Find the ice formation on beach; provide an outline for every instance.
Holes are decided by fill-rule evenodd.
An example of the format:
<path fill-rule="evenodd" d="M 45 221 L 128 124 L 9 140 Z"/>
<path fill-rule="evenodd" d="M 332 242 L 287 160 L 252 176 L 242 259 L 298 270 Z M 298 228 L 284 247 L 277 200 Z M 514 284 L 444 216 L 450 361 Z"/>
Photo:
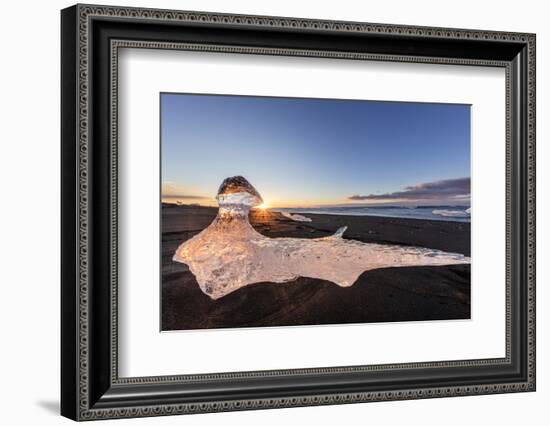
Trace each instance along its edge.
<path fill-rule="evenodd" d="M 304 216 L 302 215 L 289 213 L 287 212 L 281 212 L 282 215 L 287 218 L 294 221 L 301 222 L 312 222 L 312 219 Z"/>
<path fill-rule="evenodd" d="M 461 264 L 470 263 L 470 259 L 462 255 L 424 248 L 368 243 L 343 239 L 344 227 L 331 236 L 313 239 L 301 238 L 269 238 L 257 232 L 249 222 L 248 216 L 251 208 L 263 202 L 259 193 L 244 177 L 236 176 L 224 180 L 218 191 L 217 198 L 219 209 L 217 216 L 207 228 L 178 247 L 172 260 L 187 264 L 194 275 L 202 291 L 213 299 L 218 299 L 240 288 L 254 283 L 265 282 L 281 283 L 294 280 L 299 277 L 308 277 L 331 281 L 342 287 L 350 287 L 364 271 L 390 267 Z"/>

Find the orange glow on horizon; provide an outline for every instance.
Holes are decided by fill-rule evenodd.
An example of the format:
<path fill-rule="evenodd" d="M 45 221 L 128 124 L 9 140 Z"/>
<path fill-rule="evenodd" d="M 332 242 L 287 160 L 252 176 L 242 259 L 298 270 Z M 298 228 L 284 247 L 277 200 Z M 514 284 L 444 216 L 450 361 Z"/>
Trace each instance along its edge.
<path fill-rule="evenodd" d="M 262 210 L 265 210 L 269 208 L 269 205 L 265 202 L 263 202 L 263 203 L 255 207 Z"/>

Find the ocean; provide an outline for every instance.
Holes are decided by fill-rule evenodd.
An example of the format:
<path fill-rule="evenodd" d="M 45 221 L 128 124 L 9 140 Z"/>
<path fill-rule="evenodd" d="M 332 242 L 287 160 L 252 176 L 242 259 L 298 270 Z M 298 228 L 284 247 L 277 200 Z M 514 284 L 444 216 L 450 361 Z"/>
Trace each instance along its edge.
<path fill-rule="evenodd" d="M 308 208 L 271 208 L 272 211 L 303 214 L 311 213 L 316 214 L 350 215 L 355 216 L 373 216 L 403 218 L 433 220 L 463 222 L 470 222 L 470 216 L 471 210 L 469 206 L 443 206 L 421 206 L 413 207 L 391 206 L 372 206 L 366 207 L 360 206 L 338 207 Z"/>

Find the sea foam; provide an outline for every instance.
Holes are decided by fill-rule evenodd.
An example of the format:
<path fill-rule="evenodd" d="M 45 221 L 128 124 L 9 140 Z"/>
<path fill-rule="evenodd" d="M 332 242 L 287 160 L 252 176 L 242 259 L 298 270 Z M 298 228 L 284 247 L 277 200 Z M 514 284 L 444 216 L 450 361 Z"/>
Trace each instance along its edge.
<path fill-rule="evenodd" d="M 436 209 L 432 211 L 432 214 L 441 216 L 446 217 L 456 217 L 465 218 L 470 217 L 470 209 L 462 210 L 452 210 L 440 209 Z"/>

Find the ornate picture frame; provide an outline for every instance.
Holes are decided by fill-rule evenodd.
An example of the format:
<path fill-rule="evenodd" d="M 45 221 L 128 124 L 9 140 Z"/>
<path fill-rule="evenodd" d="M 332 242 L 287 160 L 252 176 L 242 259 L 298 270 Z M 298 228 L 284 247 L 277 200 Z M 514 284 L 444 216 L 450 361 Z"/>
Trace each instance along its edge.
<path fill-rule="evenodd" d="M 76 5 L 61 11 L 62 98 L 62 272 L 61 295 L 62 337 L 61 414 L 74 420 L 86 420 L 364 402 L 531 391 L 535 390 L 535 34 L 315 20 L 87 5 Z M 283 56 L 500 67 L 506 72 L 506 236 L 506 356 L 502 358 L 353 366 L 329 366 L 319 368 L 144 377 L 119 377 L 117 297 L 118 221 L 117 129 L 118 51 L 125 47 L 151 49 L 202 51 Z"/>

